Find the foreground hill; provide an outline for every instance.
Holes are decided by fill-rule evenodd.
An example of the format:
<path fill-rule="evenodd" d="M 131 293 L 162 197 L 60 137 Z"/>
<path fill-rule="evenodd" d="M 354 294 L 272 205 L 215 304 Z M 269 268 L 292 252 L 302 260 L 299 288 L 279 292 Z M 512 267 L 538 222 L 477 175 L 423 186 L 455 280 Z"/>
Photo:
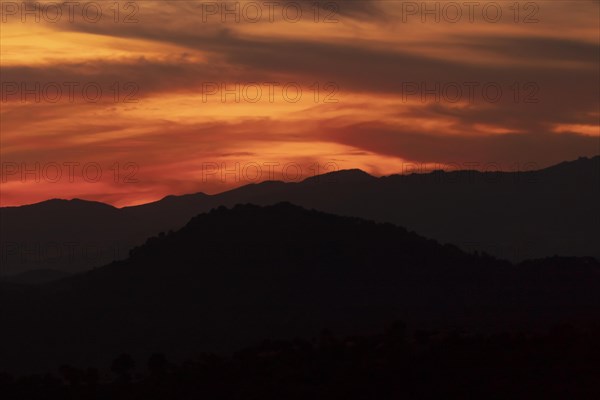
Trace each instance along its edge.
<path fill-rule="evenodd" d="M 469 255 L 450 245 L 443 246 L 397 226 L 309 211 L 287 203 L 266 207 L 247 205 L 228 209 L 220 208 L 194 218 L 179 231 L 149 239 L 144 245 L 133 250 L 128 259 L 45 285 L 31 286 L 3 283 L 0 303 L 3 325 L 0 335 L 0 368 L 37 369 L 52 368 L 62 363 L 81 365 L 105 363 L 121 351 L 143 356 L 159 351 L 177 358 L 203 351 L 231 351 L 265 338 L 311 337 L 325 327 L 344 334 L 376 331 L 391 321 L 401 319 L 415 326 L 456 327 L 483 330 L 544 328 L 556 322 L 585 323 L 596 321 L 600 311 L 600 265 L 593 259 L 550 258 L 516 265 L 486 256 Z"/>
<path fill-rule="evenodd" d="M 28 206 L 0 208 L 0 232 L 3 267 L 0 274 L 16 274 L 27 270 L 48 269 L 75 272 L 84 270 L 126 257 L 130 249 L 162 231 L 179 229 L 194 216 L 216 207 L 247 203 L 266 205 L 287 201 L 302 206 L 332 213 L 394 223 L 444 243 L 452 243 L 467 251 L 485 252 L 514 261 L 551 256 L 593 256 L 600 259 L 600 212 L 600 156 L 591 159 L 583 158 L 538 171 L 505 173 L 468 171 L 448 172 L 437 171 L 426 174 L 396 175 L 376 178 L 358 170 L 341 171 L 311 178 L 299 183 L 267 182 L 249 185 L 213 196 L 201 193 L 182 196 L 169 196 L 157 202 L 119 209 L 101 203 L 78 200 L 52 200 Z"/>

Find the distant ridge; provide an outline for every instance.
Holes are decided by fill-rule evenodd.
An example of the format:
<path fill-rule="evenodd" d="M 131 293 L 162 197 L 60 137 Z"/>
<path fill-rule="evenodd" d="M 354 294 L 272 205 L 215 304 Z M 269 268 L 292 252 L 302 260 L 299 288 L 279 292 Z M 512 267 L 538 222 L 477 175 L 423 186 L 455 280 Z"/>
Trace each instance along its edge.
<path fill-rule="evenodd" d="M 327 173 L 320 175 L 312 177 L 307 178 L 302 182 L 323 181 L 328 181 L 331 183 L 353 183 L 371 181 L 376 180 L 377 178 L 359 169 L 348 169 L 346 170 L 341 170 Z"/>
<path fill-rule="evenodd" d="M 384 175 L 379 178 L 372 175 L 360 169 L 345 169 L 326 173 L 306 178 L 299 183 L 323 180 L 331 177 L 330 182 L 344 182 L 367 181 L 385 178 L 410 177 L 424 177 L 442 174 L 455 174 L 474 173 L 478 175 L 495 174 L 511 175 L 509 174 L 521 174 L 573 170 L 581 172 L 596 174 L 595 178 L 600 182 L 600 155 L 592 157 L 580 157 L 576 160 L 566 161 L 538 170 L 516 171 L 488 171 L 484 172 L 477 170 L 457 170 L 447 171 L 440 169 L 427 172 L 412 172 L 408 174 L 396 174 Z M 210 197 L 219 196 L 232 191 L 247 187 L 252 187 L 263 184 L 282 184 L 284 185 L 290 182 L 262 180 L 262 182 L 249 184 L 214 195 L 209 195 L 203 192 L 198 192 L 181 195 L 167 195 L 160 199 L 152 202 L 129 206 L 121 207 L 125 209 L 139 207 L 180 199 L 195 199 L 205 197 Z M 0 207 L 0 209 L 6 209 L 56 203 L 57 204 L 82 204 L 93 203 L 102 204 L 110 207 L 117 208 L 109 204 L 96 201 L 77 198 L 70 199 L 54 198 L 35 203 L 17 206 L 8 206 Z"/>
<path fill-rule="evenodd" d="M 131 248 L 143 242 L 147 237 L 183 227 L 193 216 L 216 207 L 250 203 L 260 205 L 274 204 L 283 201 L 340 215 L 353 216 L 381 222 L 392 222 L 444 243 L 452 243 L 465 250 L 484 252 L 515 261 L 556 255 L 565 256 L 592 256 L 600 259 L 600 214 L 597 206 L 600 202 L 600 156 L 569 161 L 538 171 L 498 172 L 456 171 L 374 177 L 360 170 L 343 170 L 313 177 L 298 183 L 271 181 L 247 185 L 215 195 L 200 193 L 178 196 L 168 196 L 156 202 L 119 209 L 102 203 L 79 200 L 53 200 L 25 206 L 0 208 L 0 229 L 3 261 L 0 275 L 14 274 L 33 269 L 54 269 L 70 272 L 82 271 L 126 256 Z M 60 257 L 42 254 L 36 256 L 27 251 L 35 246 L 50 247 L 50 243 L 58 243 L 65 247 Z M 78 245 L 76 254 L 67 261 L 65 255 L 72 242 Z M 86 257 L 86 249 L 99 248 L 97 257 Z"/>
<path fill-rule="evenodd" d="M 32 207 L 51 207 L 55 208 L 78 207 L 83 207 L 96 206 L 106 208 L 117 208 L 109 204 L 97 201 L 81 199 L 77 198 L 69 199 L 53 198 L 41 202 L 17 206 L 12 206 L 0 207 L 0 209 L 10 209 Z"/>

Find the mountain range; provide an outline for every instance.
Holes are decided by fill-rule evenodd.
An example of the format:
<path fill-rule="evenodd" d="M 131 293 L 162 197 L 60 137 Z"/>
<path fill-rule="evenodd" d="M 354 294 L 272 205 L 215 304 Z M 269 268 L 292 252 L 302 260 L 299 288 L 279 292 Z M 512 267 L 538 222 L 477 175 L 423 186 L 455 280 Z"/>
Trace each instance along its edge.
<path fill-rule="evenodd" d="M 360 170 L 345 170 L 313 177 L 298 183 L 271 181 L 248 185 L 215 195 L 200 193 L 178 196 L 168 196 L 156 202 L 135 206 L 118 208 L 102 203 L 76 199 L 68 200 L 54 199 L 31 205 L 0 208 L 0 227 L 2 267 L 0 273 L 4 277 L 27 272 L 36 281 L 49 278 L 48 270 L 71 273 L 84 271 L 117 260 L 126 258 L 130 249 L 144 242 L 147 237 L 180 228 L 196 215 L 222 205 L 230 207 L 239 204 L 271 205 L 283 201 L 340 215 L 396 224 L 443 243 L 451 243 L 469 252 L 483 252 L 513 261 L 550 256 L 592 256 L 600 259 L 600 156 L 562 163 L 542 170 L 523 172 L 434 171 L 424 174 L 394 175 L 376 178 Z M 35 270 L 45 271 L 36 276 Z"/>

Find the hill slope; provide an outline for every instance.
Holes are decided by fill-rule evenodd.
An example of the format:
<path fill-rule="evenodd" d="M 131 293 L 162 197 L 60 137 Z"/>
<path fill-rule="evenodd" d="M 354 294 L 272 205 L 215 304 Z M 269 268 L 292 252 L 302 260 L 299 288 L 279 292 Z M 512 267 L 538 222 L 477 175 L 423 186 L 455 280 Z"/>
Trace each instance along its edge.
<path fill-rule="evenodd" d="M 180 358 L 201 351 L 230 351 L 266 338 L 310 337 L 326 327 L 341 333 L 358 333 L 378 330 L 391 321 L 401 319 L 417 326 L 461 327 L 485 330 L 540 327 L 557 322 L 588 322 L 597 317 L 600 307 L 600 267 L 595 260 L 554 258 L 518 265 L 484 256 L 469 255 L 452 246 L 444 246 L 395 226 L 310 211 L 288 204 L 265 207 L 246 205 L 230 209 L 220 208 L 194 218 L 178 232 L 152 238 L 134 250 L 129 258 L 86 273 L 41 286 L 3 285 L 1 308 L 3 327 L 0 333 L 0 367 L 44 369 L 68 362 L 80 365 L 105 363 L 121 351 L 144 356 L 158 350 Z"/>

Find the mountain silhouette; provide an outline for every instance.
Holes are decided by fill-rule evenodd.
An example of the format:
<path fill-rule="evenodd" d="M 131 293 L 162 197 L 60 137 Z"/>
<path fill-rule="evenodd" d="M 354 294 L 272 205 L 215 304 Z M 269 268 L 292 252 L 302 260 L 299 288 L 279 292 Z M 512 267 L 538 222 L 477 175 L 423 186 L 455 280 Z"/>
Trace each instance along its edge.
<path fill-rule="evenodd" d="M 181 230 L 152 237 L 141 246 L 134 248 L 127 259 L 43 285 L 34 286 L 0 283 L 0 310 L 4 324 L 0 334 L 0 368 L 42 371 L 66 363 L 77 365 L 107 364 L 115 354 L 127 352 L 135 356 L 164 352 L 176 358 L 205 351 L 228 352 L 267 338 L 311 337 L 325 327 L 343 334 L 378 331 L 391 321 L 401 319 L 416 326 L 460 327 L 484 330 L 529 328 L 540 329 L 557 322 L 584 323 L 595 320 L 600 310 L 600 264 L 592 258 L 550 258 L 515 264 L 486 255 L 470 255 L 451 245 L 443 245 L 397 226 L 338 216 L 283 203 L 271 206 L 239 205 L 231 209 L 221 207 L 192 218 Z"/>
<path fill-rule="evenodd" d="M 55 200 L 19 207 L 0 208 L 0 224 L 2 259 L 0 274 L 9 275 L 33 269 L 51 269 L 69 272 L 83 271 L 127 256 L 130 249 L 142 243 L 148 236 L 181 228 L 195 215 L 222 205 L 229 207 L 240 204 L 270 205 L 285 201 L 302 206 L 341 215 L 397 224 L 444 243 L 451 243 L 469 252 L 478 251 L 514 261 L 551 256 L 592 256 L 600 259 L 600 214 L 597 206 L 600 202 L 600 156 L 562 163 L 539 171 L 520 172 L 436 171 L 420 174 L 394 175 L 377 178 L 359 170 L 345 170 L 312 177 L 298 183 L 270 181 L 247 185 L 214 196 L 201 193 L 178 196 L 168 196 L 156 202 L 118 209 L 105 204 L 80 200 Z"/>

